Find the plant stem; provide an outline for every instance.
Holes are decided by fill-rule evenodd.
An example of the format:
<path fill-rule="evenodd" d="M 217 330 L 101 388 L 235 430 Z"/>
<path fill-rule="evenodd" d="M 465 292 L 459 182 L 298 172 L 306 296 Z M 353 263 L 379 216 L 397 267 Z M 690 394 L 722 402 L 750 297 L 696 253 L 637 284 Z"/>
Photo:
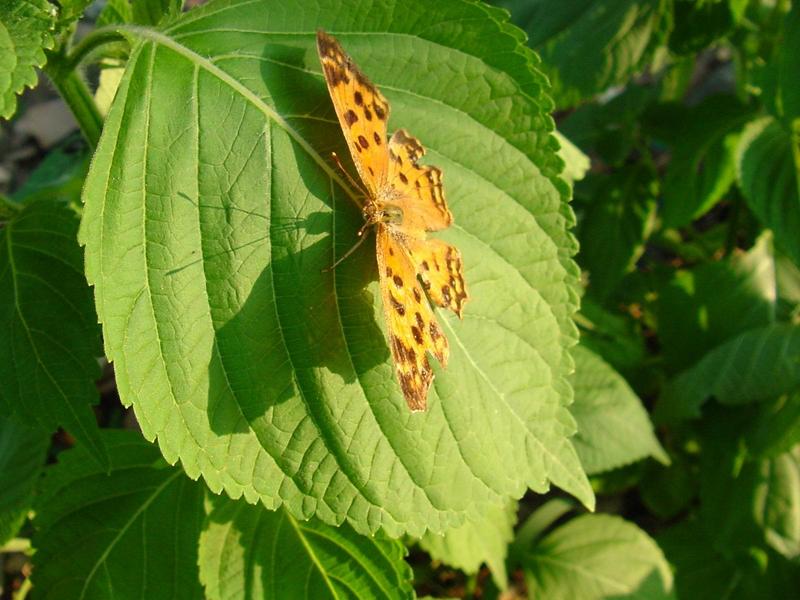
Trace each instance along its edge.
<path fill-rule="evenodd" d="M 13 600 L 25 600 L 26 597 L 32 586 L 30 578 L 28 576 L 22 583 L 18 591 L 13 595 Z"/>
<path fill-rule="evenodd" d="M 92 149 L 96 148 L 103 125 L 103 119 L 98 109 L 93 96 L 82 77 L 79 68 L 81 63 L 89 54 L 100 46 L 125 40 L 125 36 L 114 28 L 102 28 L 88 35 L 68 53 L 63 48 L 57 52 L 49 53 L 45 71 L 64 100 L 70 108 L 84 136 Z"/>
<path fill-rule="evenodd" d="M 68 63 L 62 55 L 55 54 L 48 57 L 48 61 L 45 71 L 64 100 L 71 110 L 83 134 L 92 150 L 97 146 L 102 128 L 103 120 L 93 96 L 79 73 L 74 69 L 67 67 Z"/>

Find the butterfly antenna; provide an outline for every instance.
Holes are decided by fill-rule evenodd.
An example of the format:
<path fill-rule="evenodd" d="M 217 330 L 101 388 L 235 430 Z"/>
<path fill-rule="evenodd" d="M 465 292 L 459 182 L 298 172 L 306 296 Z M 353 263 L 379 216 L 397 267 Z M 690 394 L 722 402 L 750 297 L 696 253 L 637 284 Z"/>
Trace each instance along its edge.
<path fill-rule="evenodd" d="M 350 183 L 353 188 L 361 193 L 366 199 L 370 196 L 366 191 L 363 186 L 356 181 L 345 168 L 341 162 L 336 152 L 332 152 L 331 155 L 334 161 L 337 166 L 345 176 Z"/>
<path fill-rule="evenodd" d="M 333 265 L 324 269 L 323 268 L 323 272 L 331 271 L 348 257 L 355 252 L 358 247 L 363 243 L 367 236 L 362 235 L 360 230 L 359 235 L 359 239 L 345 254 L 335 261 Z M 362 229 L 363 232 L 363 226 Z"/>

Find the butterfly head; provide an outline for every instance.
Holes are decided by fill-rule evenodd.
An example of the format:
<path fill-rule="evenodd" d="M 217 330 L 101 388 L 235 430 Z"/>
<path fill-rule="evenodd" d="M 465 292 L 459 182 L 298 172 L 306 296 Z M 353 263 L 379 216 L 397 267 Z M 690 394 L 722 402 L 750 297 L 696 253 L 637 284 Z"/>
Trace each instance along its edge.
<path fill-rule="evenodd" d="M 403 211 L 401 207 L 393 204 L 385 204 L 374 202 L 368 202 L 363 209 L 363 216 L 365 220 L 365 225 L 368 226 L 381 223 L 398 225 L 403 222 Z"/>

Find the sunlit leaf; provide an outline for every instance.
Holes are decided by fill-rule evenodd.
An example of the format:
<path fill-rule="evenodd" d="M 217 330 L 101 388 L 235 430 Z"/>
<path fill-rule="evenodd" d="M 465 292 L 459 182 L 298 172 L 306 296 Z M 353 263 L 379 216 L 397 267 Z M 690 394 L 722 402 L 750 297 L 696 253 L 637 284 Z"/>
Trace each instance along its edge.
<path fill-rule="evenodd" d="M 35 87 L 37 80 L 35 68 L 44 65 L 46 61 L 45 50 L 54 47 L 53 30 L 55 26 L 56 7 L 46 0 L 0 0 L 0 117 L 9 118 L 15 113 L 17 104 L 16 96 L 26 87 Z"/>
<path fill-rule="evenodd" d="M 348 10 L 324 1 L 313 11 L 308 3 L 242 0 L 209 2 L 163 30 L 136 28 L 128 32 L 139 38 L 110 112 L 84 191 L 86 205 L 81 234 L 109 358 L 113 361 L 122 402 L 133 406 L 146 438 L 157 440 L 169 463 L 179 460 L 191 477 L 203 476 L 213 490 L 287 508 L 295 518 L 317 517 L 334 525 L 346 519 L 359 531 L 422 534 L 425 528 L 440 532 L 528 487 L 544 492 L 552 482 L 592 505 L 591 491 L 569 438 L 576 427 L 565 406 L 570 400 L 568 347 L 574 343 L 577 269 L 571 259 L 576 244 L 565 228 L 572 222 L 554 139 L 535 59 L 497 9 L 464 1 L 384 3 L 352 2 Z M 328 157 L 332 149 L 347 154 L 321 74 L 315 44 L 316 27 L 329 28 L 393 103 L 389 130 L 404 127 L 422 137 L 430 162 L 441 166 L 456 225 L 440 235 L 462 249 L 471 298 L 462 321 L 439 312 L 452 352 L 447 370 L 437 368 L 427 413 L 409 414 L 390 364 L 376 279 L 374 251 L 369 243 L 333 271 L 325 270 L 355 242 L 362 219 Z"/>
<path fill-rule="evenodd" d="M 414 597 L 410 582 L 411 570 L 403 559 L 406 550 L 396 541 L 358 535 L 350 526 L 331 527 L 314 520 L 305 522 L 297 521 L 284 510 L 270 511 L 259 505 L 255 506 L 223 497 L 214 500 L 214 506 L 206 521 L 200 540 L 199 559 L 200 575 L 205 587 L 205 594 L 209 600 L 243 598 L 268 598 L 276 600 L 316 600 L 350 598 L 391 599 L 409 599 Z"/>

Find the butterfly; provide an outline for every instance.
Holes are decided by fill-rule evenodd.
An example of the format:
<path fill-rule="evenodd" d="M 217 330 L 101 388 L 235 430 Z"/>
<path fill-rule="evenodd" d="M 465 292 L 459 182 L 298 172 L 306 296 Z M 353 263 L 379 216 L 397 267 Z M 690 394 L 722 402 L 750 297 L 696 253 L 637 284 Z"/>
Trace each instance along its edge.
<path fill-rule="evenodd" d="M 447 366 L 449 351 L 448 341 L 434 315 L 431 303 L 452 310 L 460 317 L 468 297 L 464 280 L 462 257 L 457 248 L 440 240 L 427 237 L 426 233 L 446 229 L 454 221 L 443 194 L 441 169 L 417 163 L 426 152 L 419 141 L 400 128 L 388 139 L 387 124 L 390 109 L 387 100 L 360 70 L 334 37 L 320 30 L 317 34 L 317 47 L 328 89 L 354 163 L 363 184 L 364 200 L 361 207 L 365 222 L 360 235 L 366 227 L 374 226 L 376 231 L 376 250 L 380 288 L 391 353 L 399 383 L 408 407 L 413 411 L 426 410 L 428 390 L 434 375 L 426 353 L 431 352 L 443 367 Z"/>

